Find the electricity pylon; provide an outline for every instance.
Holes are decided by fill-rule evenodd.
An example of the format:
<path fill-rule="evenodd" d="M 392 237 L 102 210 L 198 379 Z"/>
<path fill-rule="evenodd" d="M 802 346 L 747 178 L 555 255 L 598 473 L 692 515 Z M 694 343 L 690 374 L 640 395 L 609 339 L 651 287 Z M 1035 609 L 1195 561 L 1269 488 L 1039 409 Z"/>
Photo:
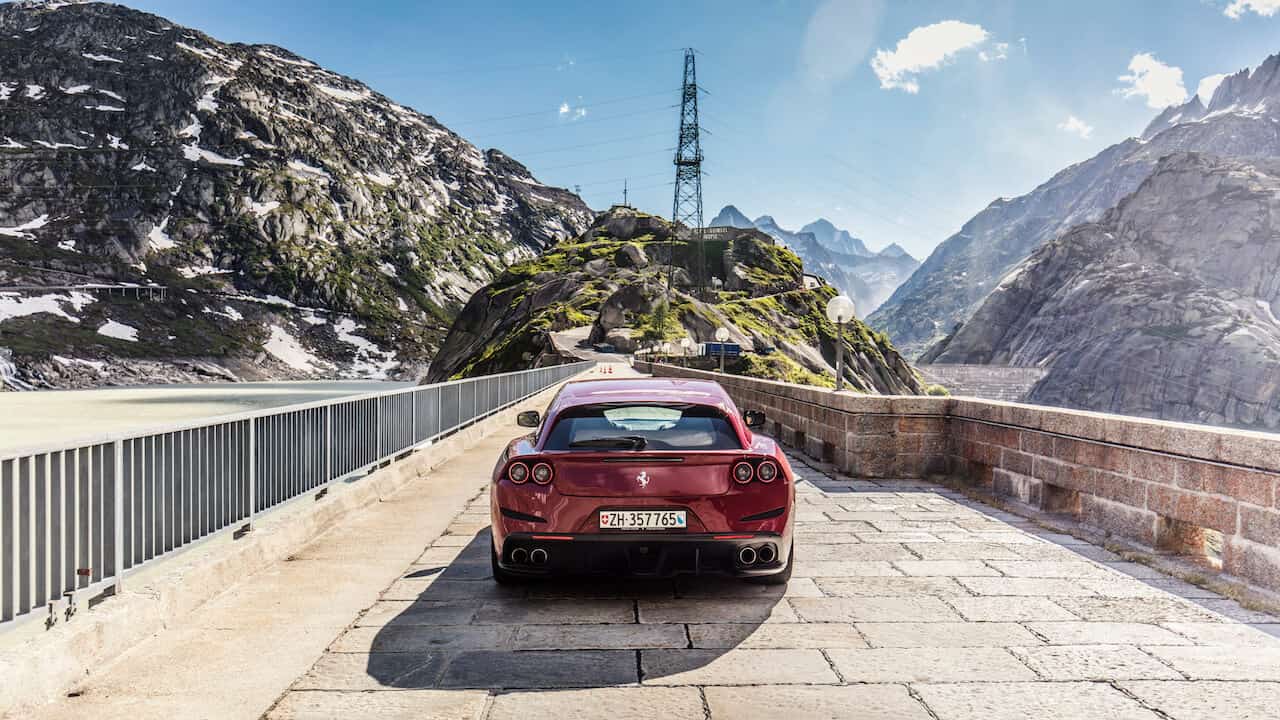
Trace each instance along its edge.
<path fill-rule="evenodd" d="M 683 223 L 689 229 L 688 242 L 697 246 L 697 264 L 694 281 L 700 290 L 704 285 L 705 263 L 703 240 L 703 213 L 701 175 L 702 154 L 700 144 L 695 55 L 693 48 L 686 48 L 684 54 L 684 66 L 679 130 L 674 163 L 676 170 L 672 216 L 673 232 Z M 669 305 L 672 286 L 675 261 L 675 238 L 673 233 L 670 249 L 667 284 L 667 299 Z"/>

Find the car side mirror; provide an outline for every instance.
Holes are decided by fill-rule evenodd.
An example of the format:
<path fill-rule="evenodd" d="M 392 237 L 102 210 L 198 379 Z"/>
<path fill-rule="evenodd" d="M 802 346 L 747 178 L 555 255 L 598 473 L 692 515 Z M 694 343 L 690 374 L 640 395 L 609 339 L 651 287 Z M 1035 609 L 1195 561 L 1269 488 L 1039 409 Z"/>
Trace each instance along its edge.
<path fill-rule="evenodd" d="M 539 411 L 521 411 L 517 416 L 517 424 L 522 427 L 537 428 L 541 422 Z"/>
<path fill-rule="evenodd" d="M 756 428 L 763 427 L 766 421 L 766 416 L 763 411 L 755 410 L 746 410 L 743 414 L 746 425 L 750 428 Z"/>

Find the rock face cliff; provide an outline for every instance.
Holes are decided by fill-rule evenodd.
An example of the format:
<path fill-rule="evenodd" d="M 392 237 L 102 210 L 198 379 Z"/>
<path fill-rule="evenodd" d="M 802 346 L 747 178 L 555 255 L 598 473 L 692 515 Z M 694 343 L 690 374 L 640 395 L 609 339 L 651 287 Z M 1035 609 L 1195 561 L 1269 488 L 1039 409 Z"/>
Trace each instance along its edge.
<path fill-rule="evenodd" d="M 594 343 L 607 343 L 624 352 L 648 346 L 655 336 L 675 344 L 684 336 L 697 343 L 714 341 L 715 330 L 723 326 L 749 353 L 735 370 L 758 376 L 827 385 L 833 384 L 837 333 L 825 317 L 825 303 L 837 293 L 830 285 L 805 290 L 801 259 L 763 234 L 750 229 L 730 229 L 708 234 L 706 250 L 708 274 L 720 280 L 720 289 L 700 294 L 691 286 L 696 249 L 682 240 L 671 241 L 671 226 L 663 219 L 619 206 L 600 216 L 590 231 L 549 249 L 539 258 L 515 264 L 488 286 L 476 292 L 453 325 L 431 370 L 430 380 L 506 371 L 562 360 L 575 349 L 555 343 L 560 332 Z M 869 393 L 914 394 L 922 391 L 919 378 L 882 335 L 873 334 L 862 323 L 853 323 L 846 331 L 846 378 L 852 387 Z M 675 282 L 666 329 L 659 325 L 669 271 Z"/>
<path fill-rule="evenodd" d="M 1201 151 L 1225 157 L 1260 158 L 1280 156 L 1280 55 L 1275 55 L 1253 70 L 1242 70 L 1224 80 L 1205 107 L 1198 98 L 1160 113 L 1140 138 L 1131 138 L 1107 148 L 1096 156 L 1064 170 L 1028 194 L 1016 198 L 996 200 L 941 244 L 868 320 L 872 326 L 887 332 L 909 357 L 915 357 L 965 319 L 1010 270 L 1044 242 L 1081 223 L 1095 221 L 1147 178 L 1161 157 L 1177 151 Z"/>
<path fill-rule="evenodd" d="M 115 5 L 23 2 L 0 5 L 0 285 L 68 288 L 88 284 L 155 284 L 169 287 L 165 302 L 140 303 L 82 290 L 25 291 L 0 297 L 0 346 L 11 347 L 17 374 L 34 385 L 81 385 L 138 380 L 128 374 L 142 362 L 153 362 L 159 379 L 184 377 L 183 367 L 221 368 L 242 377 L 419 375 L 463 302 L 510 264 L 584 230 L 593 215 L 576 195 L 540 184 L 522 165 L 496 150 L 482 152 L 431 118 L 276 46 L 228 44 L 157 17 Z"/>
<path fill-rule="evenodd" d="M 919 262 L 895 243 L 876 254 L 868 250 L 861 239 L 823 219 L 810 223 L 797 232 L 782 229 L 771 216 L 764 215 L 751 222 L 734 205 L 724 207 L 709 225 L 713 227 L 755 228 L 767 234 L 793 251 L 801 258 L 807 272 L 820 276 L 853 299 L 860 315 L 869 314 L 882 304 L 919 266 Z"/>
<path fill-rule="evenodd" d="M 1182 152 L 1163 159 L 1138 189 L 1095 223 L 1082 224 L 1041 247 L 999 284 L 966 324 L 926 354 L 926 362 L 993 363 L 1046 368 L 1047 374 L 1031 391 L 1031 402 L 1180 420 L 1271 429 L 1280 428 L 1280 212 L 1280 159 L 1243 161 Z"/>

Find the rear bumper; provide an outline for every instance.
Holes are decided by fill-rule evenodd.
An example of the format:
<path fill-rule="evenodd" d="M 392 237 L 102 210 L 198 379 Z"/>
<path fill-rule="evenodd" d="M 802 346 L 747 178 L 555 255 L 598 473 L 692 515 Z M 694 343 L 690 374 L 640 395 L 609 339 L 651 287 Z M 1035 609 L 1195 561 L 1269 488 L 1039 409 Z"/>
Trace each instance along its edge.
<path fill-rule="evenodd" d="M 662 534 L 654 533 L 543 534 L 537 533 L 512 533 L 505 538 L 499 566 L 512 573 L 530 576 L 575 575 L 603 575 L 665 578 L 680 575 L 721 575 L 742 577 L 765 576 L 781 572 L 786 566 L 791 548 L 781 535 L 773 533 Z M 745 547 L 753 548 L 757 556 L 773 554 L 771 561 L 743 564 L 739 552 Z M 545 557 L 535 554 L 534 550 L 544 551 Z"/>

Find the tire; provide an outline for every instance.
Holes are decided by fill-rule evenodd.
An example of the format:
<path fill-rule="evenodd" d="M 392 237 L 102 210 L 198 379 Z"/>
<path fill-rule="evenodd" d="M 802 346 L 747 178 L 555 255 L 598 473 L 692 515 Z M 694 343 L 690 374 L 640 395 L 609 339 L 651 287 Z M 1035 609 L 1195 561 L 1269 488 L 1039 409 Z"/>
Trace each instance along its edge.
<path fill-rule="evenodd" d="M 509 572 L 500 567 L 496 547 L 491 537 L 491 571 L 494 581 L 500 585 L 515 585 L 523 582 L 524 578 Z"/>
<path fill-rule="evenodd" d="M 748 582 L 755 584 L 766 585 L 783 585 L 789 582 L 792 575 L 794 560 L 794 543 L 788 556 L 788 562 L 784 568 L 779 572 L 773 575 L 761 576 L 747 578 Z"/>

